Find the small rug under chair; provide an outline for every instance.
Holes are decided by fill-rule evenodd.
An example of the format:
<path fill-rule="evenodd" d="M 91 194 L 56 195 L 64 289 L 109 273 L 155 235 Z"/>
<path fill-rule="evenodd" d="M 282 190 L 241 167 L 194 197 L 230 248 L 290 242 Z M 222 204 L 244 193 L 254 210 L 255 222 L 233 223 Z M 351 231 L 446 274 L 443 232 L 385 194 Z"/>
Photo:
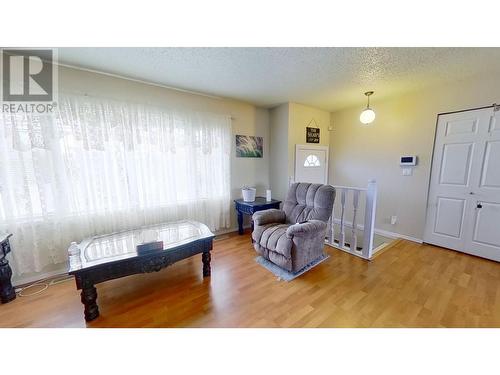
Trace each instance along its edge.
<path fill-rule="evenodd" d="M 288 282 L 298 277 L 306 272 L 310 270 L 331 256 L 324 254 L 318 258 L 310 263 L 300 270 L 294 273 L 283 269 L 266 259 L 261 256 L 256 257 L 255 261 L 264 267 L 278 277 L 278 280 L 284 280 Z"/>

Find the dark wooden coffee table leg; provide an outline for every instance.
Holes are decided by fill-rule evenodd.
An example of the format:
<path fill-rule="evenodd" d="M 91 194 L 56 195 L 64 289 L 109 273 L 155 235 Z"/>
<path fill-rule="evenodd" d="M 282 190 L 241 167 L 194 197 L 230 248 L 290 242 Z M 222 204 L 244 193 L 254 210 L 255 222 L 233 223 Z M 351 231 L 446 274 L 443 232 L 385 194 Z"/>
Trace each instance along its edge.
<path fill-rule="evenodd" d="M 98 306 L 96 302 L 97 298 L 97 291 L 94 285 L 90 285 L 82 289 L 81 296 L 81 300 L 84 305 L 84 313 L 86 321 L 91 321 L 95 319 L 99 316 L 99 311 Z"/>
<path fill-rule="evenodd" d="M 203 271 L 203 277 L 207 277 L 211 275 L 211 268 L 210 264 L 211 260 L 211 256 L 210 252 L 204 252 L 202 253 Z"/>

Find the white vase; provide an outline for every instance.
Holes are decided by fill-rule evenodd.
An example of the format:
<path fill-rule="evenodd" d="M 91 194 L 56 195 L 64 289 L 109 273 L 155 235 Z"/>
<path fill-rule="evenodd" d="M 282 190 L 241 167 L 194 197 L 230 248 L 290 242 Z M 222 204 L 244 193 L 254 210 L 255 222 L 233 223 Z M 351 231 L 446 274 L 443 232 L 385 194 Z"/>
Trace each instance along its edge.
<path fill-rule="evenodd" d="M 242 193 L 244 202 L 253 202 L 255 201 L 256 189 L 254 188 L 244 188 L 246 189 L 242 189 Z"/>

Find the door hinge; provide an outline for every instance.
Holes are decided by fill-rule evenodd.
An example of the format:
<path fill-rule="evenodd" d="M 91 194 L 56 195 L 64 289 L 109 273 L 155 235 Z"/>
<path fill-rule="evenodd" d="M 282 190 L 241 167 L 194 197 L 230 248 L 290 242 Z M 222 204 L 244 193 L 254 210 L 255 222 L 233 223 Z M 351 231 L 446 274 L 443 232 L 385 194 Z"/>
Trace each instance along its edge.
<path fill-rule="evenodd" d="M 494 112 L 496 112 L 500 110 L 500 105 L 495 103 L 493 105 Z"/>

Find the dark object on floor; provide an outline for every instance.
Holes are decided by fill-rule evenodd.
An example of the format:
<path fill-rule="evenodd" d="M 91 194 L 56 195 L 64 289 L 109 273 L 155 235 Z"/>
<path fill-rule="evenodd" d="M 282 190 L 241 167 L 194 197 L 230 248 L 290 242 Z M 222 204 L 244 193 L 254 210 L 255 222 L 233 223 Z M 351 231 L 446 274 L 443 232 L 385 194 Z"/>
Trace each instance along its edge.
<path fill-rule="evenodd" d="M 11 282 L 12 271 L 6 256 L 11 250 L 10 247 L 9 239 L 13 234 L 7 234 L 0 237 L 0 299 L 1 303 L 6 303 L 11 301 L 16 298 L 16 294 Z"/>
<path fill-rule="evenodd" d="M 254 202 L 246 202 L 242 199 L 238 199 L 234 200 L 235 204 L 235 208 L 237 212 L 238 216 L 238 232 L 241 236 L 244 232 L 243 227 L 243 214 L 252 215 L 256 212 L 269 209 L 279 209 L 281 201 L 272 199 L 271 201 L 267 201 L 265 197 L 256 197 Z M 252 232 L 254 228 L 254 224 L 252 220 Z"/>

